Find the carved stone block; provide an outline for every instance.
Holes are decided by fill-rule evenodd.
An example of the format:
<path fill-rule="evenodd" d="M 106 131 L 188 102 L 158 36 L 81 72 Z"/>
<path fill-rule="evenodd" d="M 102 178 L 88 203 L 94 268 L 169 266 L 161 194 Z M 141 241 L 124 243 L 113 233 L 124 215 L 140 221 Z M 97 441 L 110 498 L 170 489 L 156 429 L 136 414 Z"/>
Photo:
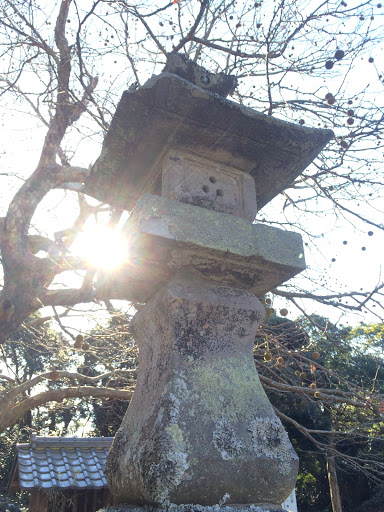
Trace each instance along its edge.
<path fill-rule="evenodd" d="M 252 176 L 240 170 L 213 161 L 190 152 L 171 151 L 162 163 L 162 191 L 161 196 L 202 207 L 244 218 L 252 222 L 255 218 L 257 211 L 255 184 Z"/>

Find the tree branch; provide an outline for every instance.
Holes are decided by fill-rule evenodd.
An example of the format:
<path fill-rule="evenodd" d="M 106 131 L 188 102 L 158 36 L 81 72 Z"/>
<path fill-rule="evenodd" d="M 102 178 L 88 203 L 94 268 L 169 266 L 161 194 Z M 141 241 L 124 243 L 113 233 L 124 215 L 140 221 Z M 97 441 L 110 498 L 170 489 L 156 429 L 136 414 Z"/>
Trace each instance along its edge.
<path fill-rule="evenodd" d="M 68 398 L 84 398 L 88 397 L 126 400 L 130 400 L 133 393 L 131 390 L 127 390 L 108 388 L 100 388 L 83 386 L 77 387 L 65 388 L 46 391 L 30 397 L 15 405 L 10 404 L 5 409 L 3 401 L 2 413 L 0 420 L 0 433 L 15 424 L 20 419 L 24 416 L 26 412 L 53 401 L 58 402 Z"/>

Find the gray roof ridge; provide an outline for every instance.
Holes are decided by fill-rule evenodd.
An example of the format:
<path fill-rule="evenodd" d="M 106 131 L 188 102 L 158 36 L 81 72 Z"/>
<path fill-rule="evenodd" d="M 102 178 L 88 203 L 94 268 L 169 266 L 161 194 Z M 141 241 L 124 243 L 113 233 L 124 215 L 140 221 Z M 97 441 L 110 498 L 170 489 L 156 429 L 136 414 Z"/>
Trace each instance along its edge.
<path fill-rule="evenodd" d="M 58 436 L 37 436 L 36 434 L 32 434 L 31 441 L 30 443 L 23 443 L 17 444 L 17 448 L 40 448 L 56 446 L 59 447 L 82 447 L 86 448 L 93 447 L 110 447 L 113 437 L 84 437 L 70 436 L 66 437 Z"/>

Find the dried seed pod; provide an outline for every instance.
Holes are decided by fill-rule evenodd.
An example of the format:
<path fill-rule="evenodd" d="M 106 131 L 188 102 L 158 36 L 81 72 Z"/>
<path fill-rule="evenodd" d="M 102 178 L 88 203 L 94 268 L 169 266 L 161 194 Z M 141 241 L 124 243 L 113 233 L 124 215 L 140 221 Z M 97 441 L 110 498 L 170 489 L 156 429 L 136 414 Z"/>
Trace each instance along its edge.
<path fill-rule="evenodd" d="M 343 50 L 338 50 L 336 51 L 334 56 L 336 60 L 341 60 L 344 56 L 345 54 Z"/>

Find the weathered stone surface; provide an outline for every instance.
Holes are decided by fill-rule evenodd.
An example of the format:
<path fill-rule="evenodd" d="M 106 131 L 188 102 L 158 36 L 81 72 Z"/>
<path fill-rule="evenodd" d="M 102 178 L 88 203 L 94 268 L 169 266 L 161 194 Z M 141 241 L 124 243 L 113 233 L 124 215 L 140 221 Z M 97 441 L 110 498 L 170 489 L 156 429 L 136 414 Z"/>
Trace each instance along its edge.
<path fill-rule="evenodd" d="M 287 498 L 295 484 L 298 467 L 298 459 L 283 428 L 262 388 L 254 365 L 252 348 L 256 331 L 264 315 L 264 308 L 254 295 L 241 290 L 220 286 L 209 285 L 196 281 L 178 279 L 163 288 L 135 315 L 132 325 L 140 351 L 140 370 L 135 392 L 121 427 L 116 435 L 107 462 L 106 475 L 115 500 L 121 503 L 157 505 L 184 504 L 216 505 L 221 503 L 242 505 L 253 504 L 265 509 L 281 510 L 280 504 Z"/>
<path fill-rule="evenodd" d="M 246 173 L 202 157 L 194 153 L 178 151 L 170 151 L 169 156 L 162 161 L 162 189 L 161 196 L 182 202 L 237 216 L 248 220 L 252 222 L 255 218 L 257 211 L 255 185 L 253 177 Z"/>
<path fill-rule="evenodd" d="M 258 208 L 262 207 L 291 183 L 313 160 L 334 134 L 331 130 L 320 130 L 292 124 L 260 113 L 223 98 L 170 73 L 164 73 L 149 80 L 144 86 L 133 92 L 124 92 L 104 141 L 102 153 L 94 165 L 84 191 L 102 201 L 128 210 L 132 209 L 140 196 L 144 193 L 161 194 L 161 163 L 171 149 L 190 151 L 217 162 L 250 173 L 255 180 Z"/>
<path fill-rule="evenodd" d="M 127 264 L 117 271 L 102 275 L 97 284 L 97 292 L 100 297 L 123 298 L 134 301 L 145 302 L 164 284 L 177 274 L 189 274 L 201 279 L 207 278 L 211 281 L 247 290 L 259 296 L 305 269 L 305 261 L 301 235 L 261 224 L 252 224 L 244 219 L 157 196 L 145 194 L 138 203 L 126 225 L 130 246 Z"/>
<path fill-rule="evenodd" d="M 99 510 L 98 512 L 289 512 L 276 507 L 270 508 L 261 507 L 253 505 L 243 506 L 222 506 L 218 505 L 210 506 L 205 506 L 189 504 L 185 504 L 181 505 L 173 505 L 163 508 L 148 506 L 143 506 L 137 507 L 130 505 L 121 505 L 114 507 L 108 507 L 108 508 Z"/>
<path fill-rule="evenodd" d="M 222 73 L 211 73 L 203 67 L 192 61 L 185 56 L 175 52 L 173 52 L 167 55 L 167 62 L 163 72 L 165 72 L 177 75 L 201 88 L 225 97 L 233 92 L 237 85 L 237 78 L 233 75 L 229 75 Z"/>

